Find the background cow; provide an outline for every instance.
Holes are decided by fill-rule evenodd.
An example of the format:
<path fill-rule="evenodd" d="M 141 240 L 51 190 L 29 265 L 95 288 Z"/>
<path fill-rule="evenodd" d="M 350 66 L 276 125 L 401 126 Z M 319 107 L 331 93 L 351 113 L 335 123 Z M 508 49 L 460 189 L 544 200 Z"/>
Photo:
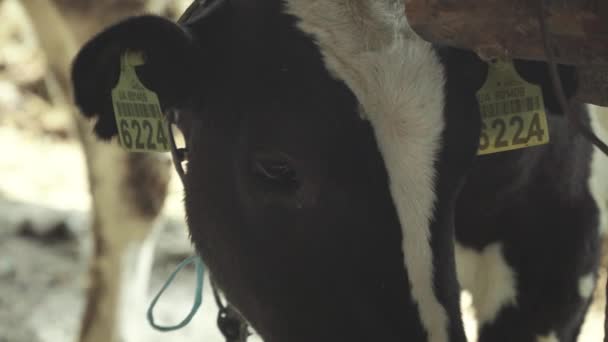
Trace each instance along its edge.
<path fill-rule="evenodd" d="M 6 0 L 0 1 L 9 18 L 25 28 L 26 34 L 20 33 L 32 45 L 39 45 L 44 56 L 41 60 L 48 66 L 44 79 L 43 91 L 57 107 L 74 112 L 73 123 L 86 156 L 92 203 L 92 238 L 94 247 L 88 281 L 88 297 L 80 334 L 80 341 L 112 341 L 122 339 L 133 341 L 138 338 L 129 334 L 137 323 L 142 326 L 148 299 L 148 287 L 155 245 L 164 221 L 158 218 L 164 203 L 170 178 L 171 164 L 168 156 L 157 154 L 129 154 L 116 146 L 100 143 L 91 133 L 91 126 L 74 110 L 71 97 L 70 74 L 70 65 L 80 45 L 104 27 L 128 16 L 144 13 L 170 14 L 172 7 L 180 7 L 177 3 L 170 4 L 166 0 L 97 1 Z M 114 165 L 110 173 L 107 169 L 108 165 Z"/>

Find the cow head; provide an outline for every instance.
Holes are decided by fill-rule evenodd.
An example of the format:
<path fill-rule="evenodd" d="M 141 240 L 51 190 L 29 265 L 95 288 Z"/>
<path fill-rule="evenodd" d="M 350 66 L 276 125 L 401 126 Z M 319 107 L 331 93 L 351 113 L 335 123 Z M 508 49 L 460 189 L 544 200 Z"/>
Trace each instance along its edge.
<path fill-rule="evenodd" d="M 484 82 L 485 66 L 472 54 L 451 49 L 434 49 L 408 29 L 403 9 L 393 1 L 216 1 L 178 26 L 162 18 L 147 16 L 133 18 L 109 28 L 86 45 L 75 60 L 73 75 L 76 102 L 86 116 L 96 117 L 95 134 L 104 139 L 117 135 L 109 92 L 118 80 L 120 57 L 127 49 L 144 51 L 147 63 L 136 70 L 144 84 L 158 94 L 164 110 L 174 110 L 188 143 L 189 157 L 185 182 L 185 203 L 191 238 L 225 294 L 267 341 L 410 340 L 464 339 L 459 314 L 459 293 L 454 270 L 452 239 L 452 214 L 457 192 L 474 157 L 479 137 L 479 114 L 474 93 Z"/>

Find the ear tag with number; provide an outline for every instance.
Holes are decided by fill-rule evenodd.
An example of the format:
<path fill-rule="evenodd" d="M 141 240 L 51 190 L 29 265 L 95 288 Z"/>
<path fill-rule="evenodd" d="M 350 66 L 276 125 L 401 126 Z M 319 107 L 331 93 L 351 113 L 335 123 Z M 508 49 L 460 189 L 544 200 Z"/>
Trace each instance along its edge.
<path fill-rule="evenodd" d="M 129 151 L 136 152 L 165 152 L 170 151 L 168 139 L 168 126 L 163 116 L 158 96 L 142 84 L 135 71 L 135 66 L 145 64 L 142 53 L 128 51 L 121 56 L 121 71 L 119 80 L 112 92 L 113 107 L 119 133 L 119 140 L 122 147 Z"/>
<path fill-rule="evenodd" d="M 482 155 L 518 149 L 549 143 L 549 135 L 545 109 L 541 87 L 527 82 L 519 76 L 511 61 L 499 61 L 489 64 L 487 80 L 477 93 L 477 97 L 482 119 L 482 127 L 478 155 Z"/>

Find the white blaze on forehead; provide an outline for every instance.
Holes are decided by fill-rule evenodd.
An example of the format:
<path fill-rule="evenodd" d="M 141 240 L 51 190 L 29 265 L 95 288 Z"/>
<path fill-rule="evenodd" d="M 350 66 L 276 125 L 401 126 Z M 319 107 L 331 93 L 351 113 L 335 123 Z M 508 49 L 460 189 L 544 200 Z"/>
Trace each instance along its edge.
<path fill-rule="evenodd" d="M 482 251 L 478 251 L 464 247 L 457 243 L 455 245 L 457 272 L 458 279 L 462 287 L 470 292 L 473 298 L 473 306 L 475 307 L 476 317 L 481 325 L 492 323 L 504 308 L 517 305 L 517 290 L 516 275 L 514 271 L 507 263 L 502 252 L 502 245 L 498 243 L 488 245 Z"/>
<path fill-rule="evenodd" d="M 595 287 L 595 277 L 593 273 L 591 273 L 586 275 L 579 278 L 578 284 L 578 288 L 579 294 L 581 298 L 586 299 L 590 298 L 592 294 Z"/>
<path fill-rule="evenodd" d="M 402 228 L 405 270 L 410 280 L 412 298 L 417 303 L 421 321 L 431 342 L 444 342 L 448 340 L 448 320 L 446 312 L 434 293 L 433 270 L 433 256 L 430 244 L 430 222 L 433 215 L 435 199 L 434 186 L 435 174 L 434 163 L 440 150 L 441 136 L 444 127 L 443 114 L 443 92 L 444 82 L 443 69 L 429 44 L 418 38 L 407 25 L 403 0 L 287 0 L 287 11 L 300 19 L 299 28 L 315 37 L 326 65 L 332 74 L 346 83 L 356 96 L 366 117 L 371 123 L 389 175 L 390 189 Z"/>

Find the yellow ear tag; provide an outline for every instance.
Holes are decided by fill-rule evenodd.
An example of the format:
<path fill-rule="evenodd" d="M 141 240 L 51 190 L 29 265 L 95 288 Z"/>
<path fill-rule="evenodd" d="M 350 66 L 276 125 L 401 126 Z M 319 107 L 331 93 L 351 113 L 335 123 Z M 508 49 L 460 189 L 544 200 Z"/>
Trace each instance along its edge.
<path fill-rule="evenodd" d="M 508 61 L 499 61 L 489 64 L 487 80 L 477 93 L 477 97 L 482 119 L 480 143 L 478 150 L 478 155 L 482 155 L 518 149 L 549 143 L 549 133 L 541 87 L 527 82 L 519 76 L 512 62 Z"/>
<path fill-rule="evenodd" d="M 119 134 L 120 145 L 128 151 L 137 152 L 165 152 L 170 151 L 168 139 L 168 125 L 163 115 L 158 97 L 154 92 L 146 88 L 138 78 L 134 67 L 145 63 L 142 53 L 128 51 L 121 56 L 121 71 L 119 80 L 112 92 L 112 101 Z"/>

